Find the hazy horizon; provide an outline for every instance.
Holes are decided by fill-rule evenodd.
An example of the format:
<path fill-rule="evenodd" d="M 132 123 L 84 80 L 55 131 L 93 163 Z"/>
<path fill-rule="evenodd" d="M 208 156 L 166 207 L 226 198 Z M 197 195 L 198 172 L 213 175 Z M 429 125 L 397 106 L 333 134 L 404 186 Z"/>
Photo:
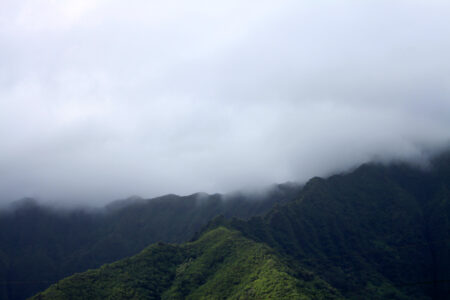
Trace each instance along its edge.
<path fill-rule="evenodd" d="M 0 6 L 0 204 L 27 197 L 78 204 L 102 204 L 133 195 L 149 198 L 171 193 L 185 195 L 198 192 L 225 193 L 240 190 L 257 190 L 275 183 L 304 182 L 314 176 L 323 176 L 348 169 L 365 162 L 400 160 L 419 162 L 450 145 L 450 3 L 445 1 L 348 1 L 339 3 L 331 1 L 231 1 L 216 3 L 201 1 L 132 1 L 77 0 L 59 1 L 31 0 L 17 1 L 5 0 Z"/>

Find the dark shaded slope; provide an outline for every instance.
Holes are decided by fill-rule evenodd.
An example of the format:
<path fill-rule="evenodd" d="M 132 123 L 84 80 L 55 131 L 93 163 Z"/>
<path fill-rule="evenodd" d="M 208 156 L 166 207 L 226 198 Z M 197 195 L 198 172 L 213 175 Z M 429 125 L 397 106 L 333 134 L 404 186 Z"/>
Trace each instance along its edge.
<path fill-rule="evenodd" d="M 44 288 L 59 279 L 70 274 L 61 266 L 73 253 L 94 241 L 93 229 L 100 226 L 100 219 L 96 215 L 77 210 L 66 212 L 56 212 L 43 207 L 28 199 L 22 202 L 17 209 L 10 211 L 4 211 L 0 213 L 0 260 L 4 262 L 0 267 L 0 281 L 1 299 L 23 299 L 36 291 Z"/>

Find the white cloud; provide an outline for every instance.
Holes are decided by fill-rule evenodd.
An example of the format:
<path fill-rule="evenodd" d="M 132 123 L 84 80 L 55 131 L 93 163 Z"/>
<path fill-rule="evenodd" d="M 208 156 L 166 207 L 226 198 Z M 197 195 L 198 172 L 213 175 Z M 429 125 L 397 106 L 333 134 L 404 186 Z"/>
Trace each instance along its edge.
<path fill-rule="evenodd" d="M 7 1 L 0 3 L 0 178 L 0 197 L 5 201 L 25 196 L 83 201 L 104 201 L 135 194 L 150 196 L 171 192 L 181 193 L 226 191 L 290 180 L 305 180 L 311 176 L 327 174 L 377 157 L 384 160 L 419 157 L 423 149 L 447 144 L 450 137 L 450 39 L 450 5 L 443 1 L 348 1 L 344 3 L 329 1 L 229 1 L 218 3 L 207 1 Z"/>

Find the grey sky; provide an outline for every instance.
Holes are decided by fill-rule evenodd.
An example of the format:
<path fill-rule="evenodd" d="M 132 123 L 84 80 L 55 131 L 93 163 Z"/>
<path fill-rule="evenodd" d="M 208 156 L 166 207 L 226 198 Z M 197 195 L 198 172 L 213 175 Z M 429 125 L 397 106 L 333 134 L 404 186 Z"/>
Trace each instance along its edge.
<path fill-rule="evenodd" d="M 135 194 L 148 197 L 166 193 L 223 192 L 244 188 L 256 188 L 276 182 L 303 181 L 310 177 L 344 169 L 369 160 L 412 159 L 420 158 L 424 151 L 448 145 L 450 138 L 450 5 L 447 1 L 146 1 L 71 0 L 67 1 L 33 0 L 2 0 L 0 4 L 0 197 L 4 203 L 27 195 L 55 201 L 103 202 Z"/>

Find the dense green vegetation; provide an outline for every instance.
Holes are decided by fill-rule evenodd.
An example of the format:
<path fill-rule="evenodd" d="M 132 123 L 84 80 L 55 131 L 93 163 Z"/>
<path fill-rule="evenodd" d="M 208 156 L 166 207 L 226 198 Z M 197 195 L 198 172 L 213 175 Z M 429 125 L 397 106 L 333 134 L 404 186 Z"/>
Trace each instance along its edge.
<path fill-rule="evenodd" d="M 53 283 L 76 272 L 81 272 L 138 253 L 150 244 L 160 241 L 165 242 L 182 242 L 190 240 L 195 233 L 211 219 L 219 214 L 244 218 L 265 213 L 276 203 L 289 201 L 297 197 L 300 187 L 293 185 L 279 185 L 273 187 L 265 197 L 245 194 L 219 195 L 196 194 L 183 197 L 172 195 L 147 200 L 135 198 L 115 202 L 100 210 L 70 209 L 60 210 L 40 205 L 29 199 L 15 204 L 16 207 L 0 211 L 0 299 L 10 300 L 15 299 L 24 299 L 46 288 Z"/>
<path fill-rule="evenodd" d="M 450 167 L 449 160 L 444 156 L 436 160 L 433 170 L 424 171 L 404 165 L 394 165 L 387 167 L 379 165 L 364 165 L 349 174 L 333 176 L 327 179 L 314 178 L 304 188 L 299 199 L 284 205 L 277 206 L 264 217 L 256 217 L 248 221 L 234 220 L 228 225 L 239 230 L 253 240 L 267 243 L 282 255 L 291 259 L 297 265 L 308 268 L 340 291 L 345 297 L 358 299 L 367 298 L 370 294 L 370 299 L 446 299 L 450 291 L 450 195 Z"/>
<path fill-rule="evenodd" d="M 222 227 L 218 227 L 206 233 L 196 241 L 179 246 L 160 243 L 149 247 L 136 256 L 83 273 L 74 275 L 57 283 L 42 293 L 37 295 L 32 299 L 226 299 L 340 299 L 339 293 L 310 272 L 303 270 L 295 272 L 268 247 L 245 238 L 240 233 Z"/>
<path fill-rule="evenodd" d="M 34 298 L 78 299 L 87 295 L 91 297 L 170 299 L 325 299 L 339 298 L 356 299 L 448 299 L 450 286 L 450 155 L 443 155 L 433 161 L 430 169 L 426 170 L 400 164 L 385 166 L 373 164 L 364 165 L 352 172 L 333 176 L 327 179 L 313 178 L 305 186 L 295 200 L 275 205 L 267 214 L 246 220 L 216 217 L 194 237 L 193 241 L 179 246 L 155 244 L 137 256 L 91 271 L 67 278 Z M 138 268 L 133 266 L 144 257 L 149 257 Z M 160 252 L 170 253 L 162 258 Z"/>

